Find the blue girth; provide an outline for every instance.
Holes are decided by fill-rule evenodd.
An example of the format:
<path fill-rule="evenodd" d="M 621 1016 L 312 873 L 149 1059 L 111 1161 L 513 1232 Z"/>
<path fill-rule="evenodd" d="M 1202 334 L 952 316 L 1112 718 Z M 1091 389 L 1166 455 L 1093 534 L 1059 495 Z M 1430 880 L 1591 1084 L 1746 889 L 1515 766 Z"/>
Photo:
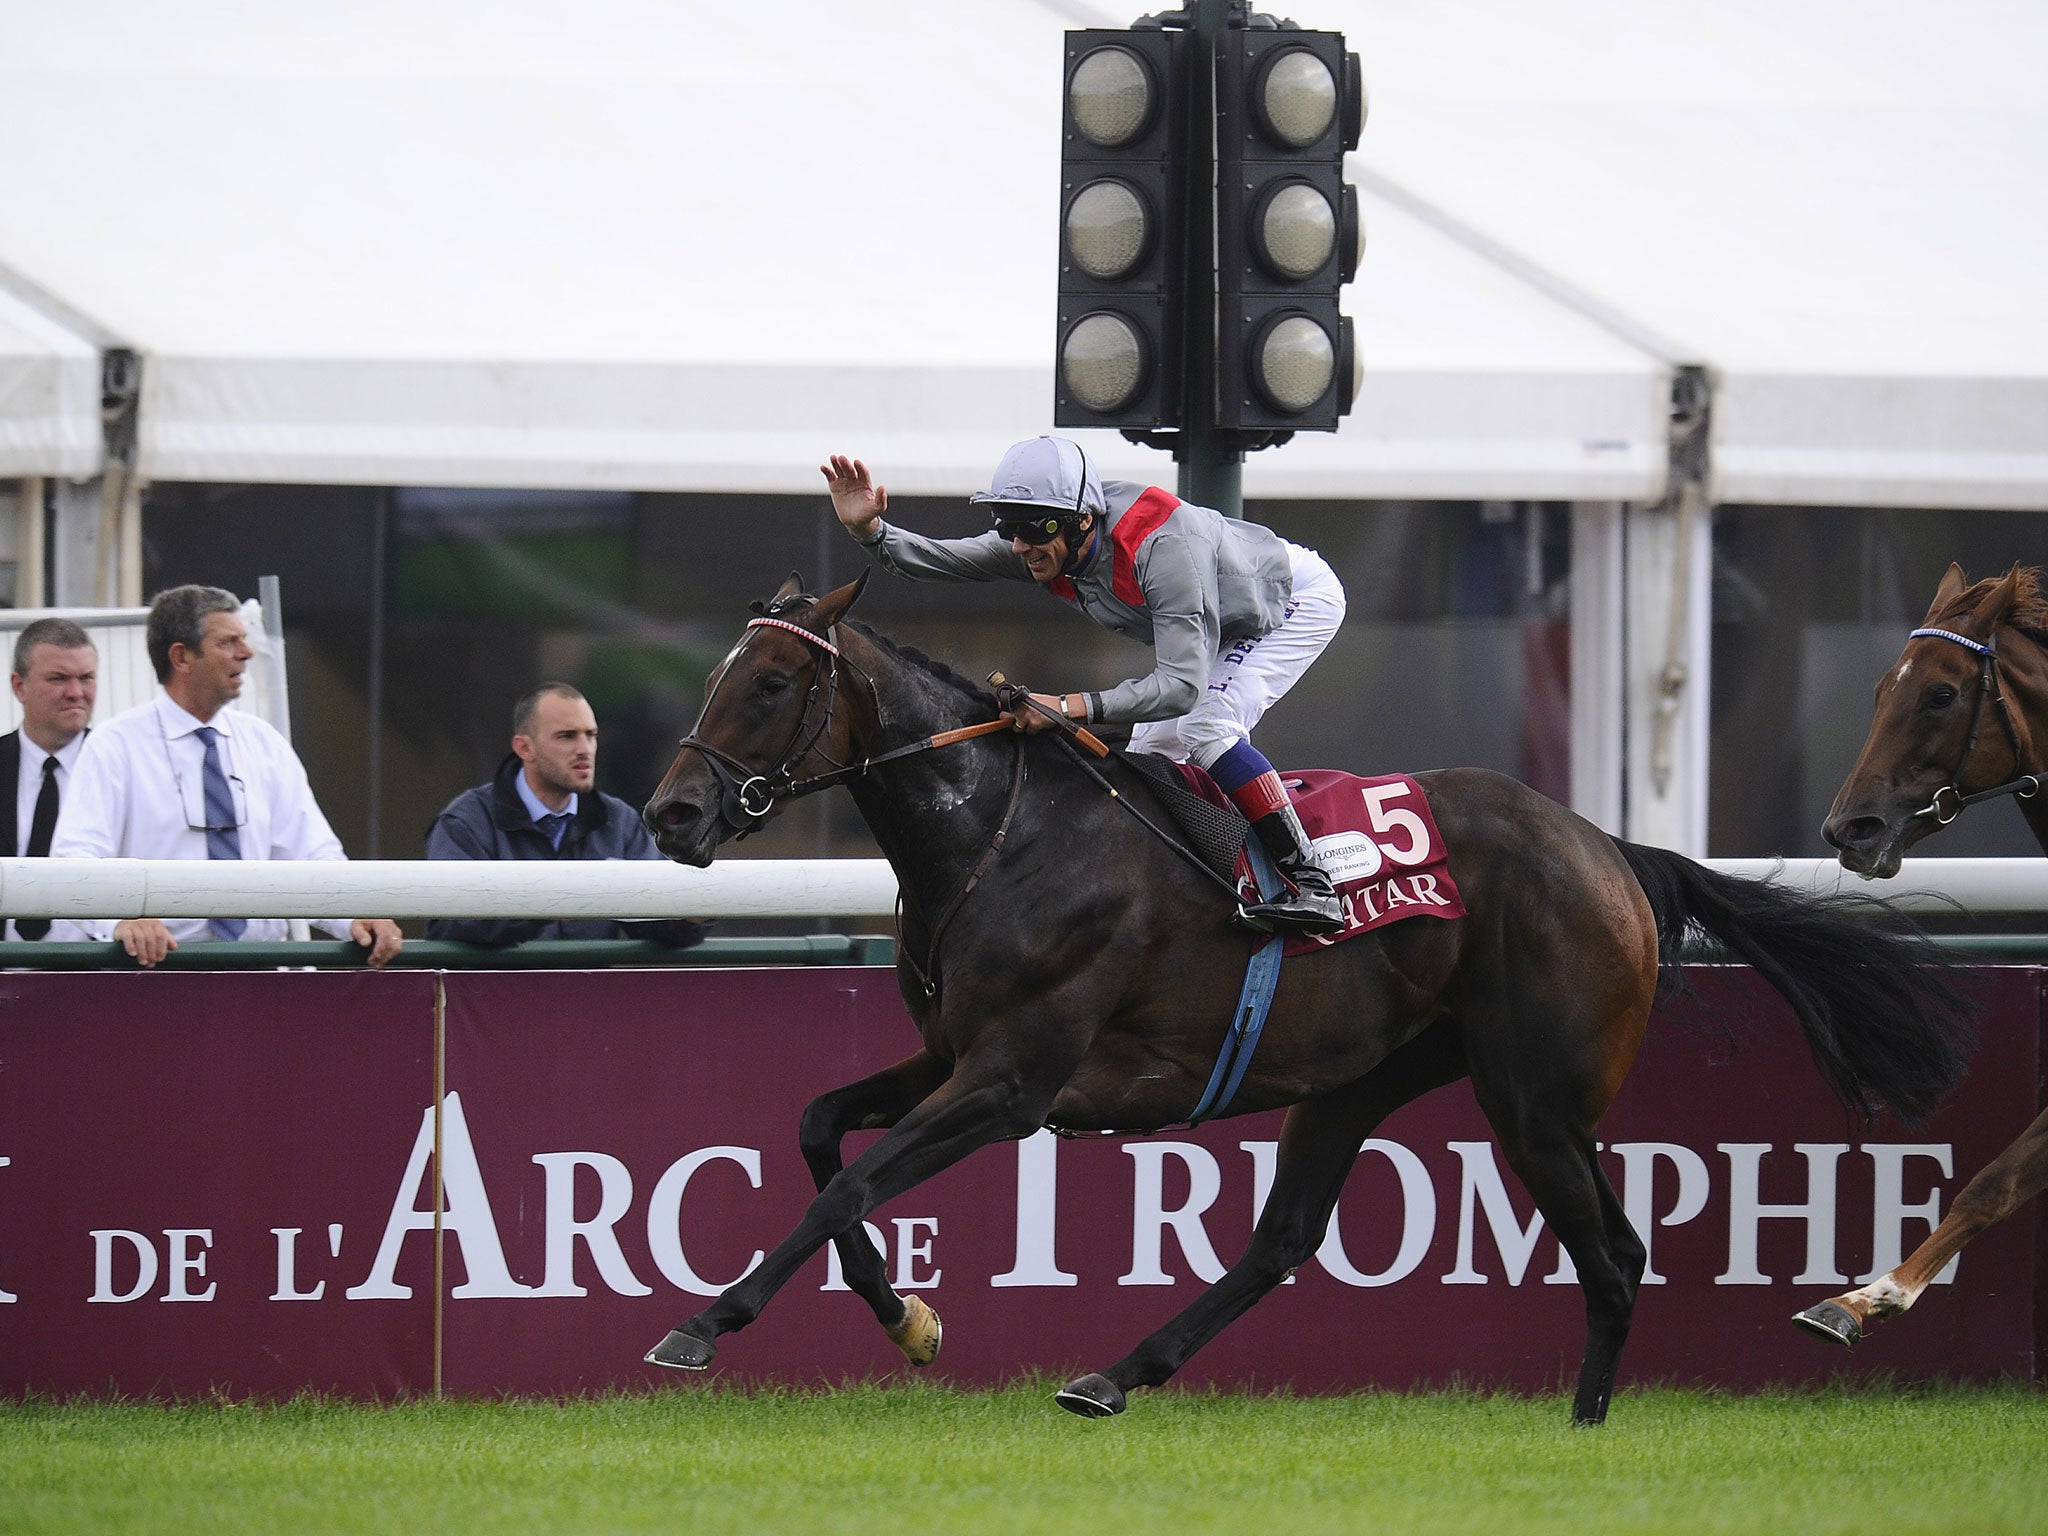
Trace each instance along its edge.
<path fill-rule="evenodd" d="M 1249 962 L 1243 989 L 1234 1014 L 1234 1021 L 1201 1099 L 1186 1123 L 1193 1125 L 1221 1113 L 1229 1105 L 1246 1074 L 1264 1026 L 1277 985 L 1285 941 L 1284 935 L 1274 934 L 1255 949 Z M 1284 887 L 1257 837 L 1247 838 L 1247 850 L 1255 879 L 1264 899 L 1273 899 Z"/>

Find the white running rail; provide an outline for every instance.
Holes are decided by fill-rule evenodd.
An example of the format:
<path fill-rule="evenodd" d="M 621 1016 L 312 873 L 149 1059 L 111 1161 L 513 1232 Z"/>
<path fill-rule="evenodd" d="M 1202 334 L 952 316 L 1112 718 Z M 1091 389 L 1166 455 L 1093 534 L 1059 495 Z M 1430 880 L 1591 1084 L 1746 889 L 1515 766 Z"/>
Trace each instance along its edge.
<path fill-rule="evenodd" d="M 382 916 L 395 918 L 658 917 L 787 918 L 886 916 L 894 912 L 897 888 L 893 870 L 881 859 L 799 860 L 733 859 L 700 870 L 657 861 L 491 863 L 407 861 L 305 862 L 230 862 L 0 858 L 0 916 L 65 918 L 261 916 L 276 917 Z M 1883 897 L 1915 912 L 2048 913 L 2048 859 L 2037 858 L 1909 859 L 1898 878 L 1864 882 L 1825 860 L 1709 860 L 1708 865 L 1735 876 L 1777 880 L 1809 892 Z"/>

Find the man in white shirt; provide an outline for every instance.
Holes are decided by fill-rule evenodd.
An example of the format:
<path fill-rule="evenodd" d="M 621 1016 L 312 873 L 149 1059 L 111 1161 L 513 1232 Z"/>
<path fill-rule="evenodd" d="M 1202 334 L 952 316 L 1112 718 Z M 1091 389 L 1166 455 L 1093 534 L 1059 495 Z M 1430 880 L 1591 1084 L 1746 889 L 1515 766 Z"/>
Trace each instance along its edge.
<path fill-rule="evenodd" d="M 20 729 L 0 736 L 0 849 L 17 856 L 40 857 L 49 854 L 60 805 L 84 744 L 96 697 L 98 655 L 85 629 L 69 619 L 41 618 L 24 627 L 16 641 L 10 684 L 23 713 Z M 6 921 L 5 939 L 38 940 L 47 937 L 52 923 L 48 919 L 28 918 Z"/>
<path fill-rule="evenodd" d="M 52 856 L 176 859 L 345 859 L 345 852 L 314 800 L 302 765 L 283 736 L 259 717 L 224 707 L 241 692 L 243 673 L 252 655 L 237 598 L 220 588 L 185 585 L 159 594 L 149 609 L 146 646 L 163 692 L 95 730 L 77 764 L 51 849 Z M 115 939 L 143 966 L 153 966 L 184 940 L 283 939 L 287 927 L 281 919 L 132 919 L 63 924 L 89 939 Z M 314 925 L 353 939 L 370 951 L 369 964 L 382 965 L 398 953 L 403 939 L 390 919 L 316 919 Z"/>

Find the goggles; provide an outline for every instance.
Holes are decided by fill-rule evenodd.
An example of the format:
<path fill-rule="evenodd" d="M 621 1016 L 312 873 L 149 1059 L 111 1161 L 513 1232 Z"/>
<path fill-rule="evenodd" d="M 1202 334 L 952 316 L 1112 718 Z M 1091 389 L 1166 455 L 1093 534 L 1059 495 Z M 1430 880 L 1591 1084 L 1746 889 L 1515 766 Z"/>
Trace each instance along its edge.
<path fill-rule="evenodd" d="M 1034 546 L 1050 543 L 1060 535 L 1065 526 L 1065 517 L 1058 513 L 1042 512 L 1037 516 L 1029 518 L 999 517 L 994 524 L 995 531 L 1006 540 L 1019 540 Z"/>

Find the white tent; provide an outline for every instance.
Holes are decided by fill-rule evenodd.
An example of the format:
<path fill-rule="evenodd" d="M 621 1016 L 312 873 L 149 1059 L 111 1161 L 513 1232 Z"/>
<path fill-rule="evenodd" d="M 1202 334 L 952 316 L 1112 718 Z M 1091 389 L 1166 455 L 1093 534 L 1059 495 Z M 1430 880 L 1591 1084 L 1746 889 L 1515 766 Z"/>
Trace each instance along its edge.
<path fill-rule="evenodd" d="M 99 399 L 99 355 L 95 347 L 4 290 L 0 290 L 0 479 L 27 476 L 88 476 L 97 472 L 101 458 Z"/>
<path fill-rule="evenodd" d="M 1715 371 L 1714 500 L 1730 502 L 2048 508 L 2048 307 L 2039 254 L 2048 244 L 2048 116 L 2039 82 L 2048 60 L 2048 9 L 2028 0 L 1964 0 L 1934 8 L 1893 0 L 1726 0 L 1710 7 L 1654 7 L 1614 0 L 1448 4 L 1379 0 L 1355 5 L 1354 41 L 1381 82 L 1365 156 L 1370 165 L 1662 337 L 1664 348 Z"/>
<path fill-rule="evenodd" d="M 64 126 L 0 144 L 0 259 L 147 355 L 140 469 L 145 478 L 751 489 L 802 488 L 829 446 L 859 447 L 909 489 L 965 489 L 1009 438 L 1048 425 L 1060 31 L 1132 19 L 1093 0 L 678 8 L 650 3 L 359 5 L 328 15 L 234 0 L 171 7 L 87 0 L 0 17 L 0 80 L 18 120 Z M 2048 127 L 2037 88 L 2048 14 L 2025 0 L 1963 0 L 1936 15 L 1898 0 L 1745 0 L 1690 13 L 1604 0 L 1321 0 L 1303 21 L 1343 29 L 1364 57 L 1373 101 L 1360 172 L 1448 217 L 1431 223 L 1368 194 L 1369 259 L 1351 300 L 1368 369 L 1363 399 L 1341 433 L 1252 459 L 1247 486 L 1264 495 L 1649 497 L 1662 487 L 1665 366 L 1701 362 L 1716 376 L 1715 499 L 1974 506 L 2048 506 L 2048 320 L 2036 266 L 2047 239 Z"/>
<path fill-rule="evenodd" d="M 1039 3 L 689 8 L 609 0 L 583 7 L 369 4 L 315 20 L 305 10 L 217 0 L 173 8 L 89 3 L 18 11 L 0 22 L 0 85 L 18 113 L 69 129 L 0 143 L 0 177 L 14 215 L 0 230 L 0 263 L 55 291 L 146 356 L 138 473 L 150 479 L 808 491 L 821 454 L 844 446 L 887 466 L 897 489 L 957 492 L 979 483 L 1006 442 L 1050 425 L 1061 31 L 1097 17 Z M 1294 495 L 1643 497 L 1662 487 L 1664 382 L 1655 360 L 1429 225 L 1367 197 L 1368 265 L 1353 298 L 1368 375 L 1346 432 L 1258 461 L 1255 489 Z M 1103 435 L 1105 456 L 1157 476 L 1164 460 Z M 1329 23 L 1355 21 L 1358 7 L 1336 0 Z"/>
<path fill-rule="evenodd" d="M 681 7 L 645 0 L 374 1 L 323 11 L 244 0 L 75 0 L 0 11 L 0 90 L 22 131 L 0 137 L 0 271 L 52 295 L 144 361 L 135 475 L 160 480 L 811 492 L 823 453 L 859 451 L 902 493 L 972 490 L 1009 440 L 1050 427 L 1061 32 L 1135 19 L 1099 0 Z M 1352 172 L 1362 188 L 1369 251 L 1349 299 L 1367 372 L 1344 429 L 1249 458 L 1251 496 L 1574 500 L 1574 618 L 1575 804 L 1618 827 L 1625 738 L 1629 835 L 1703 848 L 1709 519 L 1641 512 L 1666 494 L 1672 381 L 1684 367 L 1712 385 L 1709 502 L 2048 509 L 2048 313 L 2038 256 L 2048 245 L 2048 112 L 2039 89 L 2048 13 L 2036 0 L 1731 0 L 1702 10 L 1598 0 L 1313 0 L 1301 22 L 1344 31 L 1363 59 L 1373 108 Z M 65 351 L 59 435 L 78 456 L 0 473 L 87 473 L 96 456 L 79 351 Z M 132 481 L 71 520 L 123 552 L 140 549 Z M 1164 457 L 1097 433 L 1090 449 L 1112 471 L 1165 478 Z M 0 387 L 0 444 L 40 433 L 36 391 Z M 0 313 L 0 379 L 18 347 Z"/>

